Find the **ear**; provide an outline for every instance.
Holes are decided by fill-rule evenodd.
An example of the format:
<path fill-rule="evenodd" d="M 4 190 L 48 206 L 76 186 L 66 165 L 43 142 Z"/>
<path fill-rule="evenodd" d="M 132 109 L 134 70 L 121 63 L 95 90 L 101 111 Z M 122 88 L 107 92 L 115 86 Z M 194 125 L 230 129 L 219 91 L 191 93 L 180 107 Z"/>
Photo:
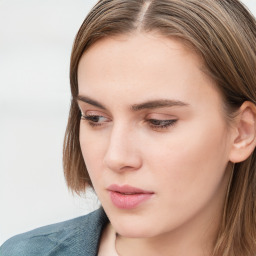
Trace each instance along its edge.
<path fill-rule="evenodd" d="M 239 113 L 236 119 L 233 132 L 232 141 L 232 147 L 230 152 L 229 159 L 231 162 L 236 163 L 241 162 L 245 160 L 251 155 L 254 150 L 256 146 L 256 105 L 251 102 L 247 101 L 243 103 L 238 112 Z"/>

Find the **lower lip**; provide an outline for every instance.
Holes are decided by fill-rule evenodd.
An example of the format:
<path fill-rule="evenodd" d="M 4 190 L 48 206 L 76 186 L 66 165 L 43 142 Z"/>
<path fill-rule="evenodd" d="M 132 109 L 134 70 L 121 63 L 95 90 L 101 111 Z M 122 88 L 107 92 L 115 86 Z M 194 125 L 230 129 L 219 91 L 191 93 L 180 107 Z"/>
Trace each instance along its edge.
<path fill-rule="evenodd" d="M 127 195 L 119 193 L 114 191 L 110 191 L 110 196 L 113 203 L 116 207 L 123 209 L 132 209 L 136 207 L 147 200 L 151 198 L 153 194 L 147 193 L 131 194 Z"/>

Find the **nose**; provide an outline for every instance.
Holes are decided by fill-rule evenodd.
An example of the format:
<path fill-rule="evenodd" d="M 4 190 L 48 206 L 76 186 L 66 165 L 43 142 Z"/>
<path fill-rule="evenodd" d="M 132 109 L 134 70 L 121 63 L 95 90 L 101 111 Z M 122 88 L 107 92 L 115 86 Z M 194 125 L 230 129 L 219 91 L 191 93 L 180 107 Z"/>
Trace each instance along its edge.
<path fill-rule="evenodd" d="M 126 170 L 137 170 L 141 167 L 142 163 L 141 155 L 139 151 L 139 141 L 136 135 L 136 130 L 131 130 L 125 129 L 121 127 L 113 127 L 111 134 L 108 141 L 108 145 L 107 145 L 104 159 L 104 163 L 108 169 L 118 172 L 122 172 Z"/>

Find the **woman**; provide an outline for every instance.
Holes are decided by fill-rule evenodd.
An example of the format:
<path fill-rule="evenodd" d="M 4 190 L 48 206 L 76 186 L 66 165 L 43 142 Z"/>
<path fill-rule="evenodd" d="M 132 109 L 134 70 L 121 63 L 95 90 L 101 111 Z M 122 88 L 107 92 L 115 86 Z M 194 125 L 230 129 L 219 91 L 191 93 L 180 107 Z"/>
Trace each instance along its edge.
<path fill-rule="evenodd" d="M 41 228 L 15 237 L 6 242 L 1 249 L 1 255 L 129 255 L 252 256 L 256 255 L 255 191 L 256 173 L 256 157 L 255 153 L 256 139 L 256 21 L 238 0 L 103 0 L 98 2 L 83 23 L 75 39 L 71 58 L 70 73 L 72 100 L 64 147 L 64 171 L 69 188 L 79 194 L 85 191 L 87 186 L 92 186 L 103 205 L 100 209 L 86 216 L 65 222 Z"/>

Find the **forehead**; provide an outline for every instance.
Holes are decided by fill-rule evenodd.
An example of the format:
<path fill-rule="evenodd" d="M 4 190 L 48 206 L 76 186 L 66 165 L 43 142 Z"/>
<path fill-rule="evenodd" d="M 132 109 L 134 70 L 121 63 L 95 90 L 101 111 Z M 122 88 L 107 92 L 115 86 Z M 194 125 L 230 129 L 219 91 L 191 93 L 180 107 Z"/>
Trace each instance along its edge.
<path fill-rule="evenodd" d="M 193 59 L 194 64 L 198 64 L 199 69 L 202 65 L 202 61 L 192 48 L 188 44 L 177 38 L 168 38 L 157 33 L 138 33 L 133 34 L 121 35 L 103 38 L 92 45 L 83 55 L 80 61 L 80 65 L 82 63 L 91 62 L 90 67 L 95 62 L 104 64 L 105 63 L 122 65 L 120 68 L 124 66 L 127 68 L 130 63 L 134 64 L 131 66 L 138 68 L 146 68 L 146 63 L 150 64 L 155 63 L 155 65 L 160 64 L 162 69 L 172 61 L 173 63 L 175 57 L 185 57 L 188 61 Z M 108 71 L 110 70 L 111 66 L 109 66 Z M 98 70 L 101 66 L 97 66 Z"/>
<path fill-rule="evenodd" d="M 133 101 L 140 97 L 142 101 L 151 99 L 155 97 L 165 97 L 177 98 L 178 100 L 199 99 L 204 95 L 206 96 L 211 94 L 210 90 L 216 90 L 213 82 L 202 70 L 203 65 L 199 56 L 193 51 L 178 40 L 168 38 L 157 34 L 143 33 L 138 34 L 110 37 L 100 40 L 93 45 L 85 52 L 80 60 L 78 71 L 78 80 L 79 94 L 83 94 L 89 96 L 96 95 L 100 100 L 108 98 L 113 99 L 117 94 L 119 99 Z"/>

